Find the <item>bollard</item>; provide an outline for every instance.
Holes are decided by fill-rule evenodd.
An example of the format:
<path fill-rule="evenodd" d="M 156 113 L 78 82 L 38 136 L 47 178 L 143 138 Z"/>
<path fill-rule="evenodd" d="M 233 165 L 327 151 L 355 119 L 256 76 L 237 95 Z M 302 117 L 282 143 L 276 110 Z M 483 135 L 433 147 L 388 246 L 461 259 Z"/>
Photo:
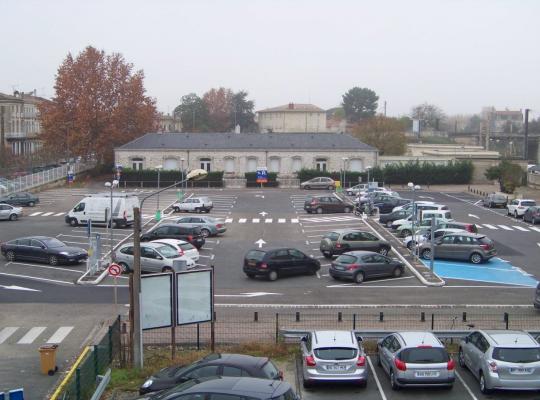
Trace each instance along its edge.
<path fill-rule="evenodd" d="M 504 314 L 505 329 L 508 330 L 509 328 L 509 315 L 506 311 Z"/>
<path fill-rule="evenodd" d="M 275 326 L 275 339 L 276 343 L 278 343 L 279 337 L 279 313 L 276 313 Z"/>
<path fill-rule="evenodd" d="M 384 314 L 385 313 L 381 312 L 379 314 L 379 322 L 383 322 L 384 320 Z"/>
<path fill-rule="evenodd" d="M 296 312 L 296 322 L 300 322 L 300 312 Z"/>
<path fill-rule="evenodd" d="M 258 322 L 258 312 L 254 312 L 254 322 Z"/>
<path fill-rule="evenodd" d="M 433 313 L 432 312 L 431 319 L 431 330 L 434 330 L 435 317 Z"/>
<path fill-rule="evenodd" d="M 467 313 L 465 312 L 463 312 L 462 317 L 462 322 L 466 322 L 467 320 Z"/>
<path fill-rule="evenodd" d="M 218 321 L 217 320 L 217 315 L 215 311 L 214 310 L 213 317 L 214 322 Z"/>
<path fill-rule="evenodd" d="M 354 313 L 353 316 L 353 330 L 357 329 L 356 328 L 356 313 Z"/>
<path fill-rule="evenodd" d="M 338 312 L 338 322 L 342 322 L 342 312 Z"/>
<path fill-rule="evenodd" d="M 424 322 L 425 322 L 425 312 L 421 312 L 421 320 L 419 321 Z"/>

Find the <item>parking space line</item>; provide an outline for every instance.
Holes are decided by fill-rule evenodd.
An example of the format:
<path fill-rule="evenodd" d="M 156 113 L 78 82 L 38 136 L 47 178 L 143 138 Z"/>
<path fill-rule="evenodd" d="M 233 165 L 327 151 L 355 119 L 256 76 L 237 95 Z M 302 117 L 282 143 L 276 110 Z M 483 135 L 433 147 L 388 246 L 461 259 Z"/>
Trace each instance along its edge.
<path fill-rule="evenodd" d="M 27 278 L 27 279 L 43 281 L 47 282 L 60 283 L 72 285 L 76 284 L 73 282 L 57 280 L 50 279 L 37 277 L 24 275 L 16 274 L 12 274 L 8 273 L 0 272 L 0 275 L 16 277 L 23 278 Z"/>
<path fill-rule="evenodd" d="M 55 213 L 53 212 L 47 212 L 41 215 L 42 216 L 49 216 Z"/>
<path fill-rule="evenodd" d="M 272 223 L 273 219 L 271 218 L 266 218 L 265 221 L 265 223 Z"/>
<path fill-rule="evenodd" d="M 532 226 L 529 226 L 529 228 L 538 232 L 540 232 L 540 228 Z"/>
<path fill-rule="evenodd" d="M 299 219 L 291 219 L 291 223 L 299 223 Z"/>
<path fill-rule="evenodd" d="M 372 363 L 371 358 L 370 356 L 365 357 L 367 358 L 368 362 L 374 378 L 382 400 L 387 400 L 387 398 L 384 392 L 381 384 L 376 371 Z"/>
<path fill-rule="evenodd" d="M 286 221 L 286 219 L 284 218 L 279 218 L 278 221 L 278 223 L 285 223 Z"/>
<path fill-rule="evenodd" d="M 42 333 L 46 330 L 46 327 L 33 327 L 16 343 L 19 344 L 30 344 Z"/>
<path fill-rule="evenodd" d="M 44 212 L 40 211 L 42 212 L 35 212 L 29 215 L 30 216 L 36 216 L 41 214 Z"/>
<path fill-rule="evenodd" d="M 240 218 L 238 221 L 238 223 L 246 223 L 247 219 L 245 218 Z"/>
<path fill-rule="evenodd" d="M 466 383 L 465 381 L 458 372 L 459 371 L 455 370 L 455 374 L 458 378 L 461 383 L 462 383 L 466 390 L 469 394 L 473 400 L 478 400 L 478 399 L 470 388 Z"/>
<path fill-rule="evenodd" d="M 514 228 L 521 231 L 528 232 L 529 232 L 529 230 L 520 226 L 511 226 Z"/>
<path fill-rule="evenodd" d="M 53 215 L 56 216 L 61 216 L 65 214 L 66 213 L 61 212 Z"/>
<path fill-rule="evenodd" d="M 363 284 L 378 283 L 388 281 L 395 281 L 400 280 L 416 278 L 413 276 L 407 276 L 405 277 L 394 278 L 386 279 L 381 279 L 373 281 L 367 281 L 363 282 Z"/>
<path fill-rule="evenodd" d="M 40 268 L 57 270 L 64 271 L 73 272 L 82 274 L 86 271 L 82 271 L 71 269 L 65 268 L 55 267 L 44 265 L 31 264 L 16 262 L 12 262 L 11 265 L 20 265 Z"/>
<path fill-rule="evenodd" d="M 492 225 L 488 224 L 484 224 L 484 227 L 486 227 L 490 229 L 497 230 L 498 230 L 498 228 Z"/>
<path fill-rule="evenodd" d="M 259 223 L 260 221 L 260 219 L 258 218 L 253 218 L 252 221 L 252 223 Z"/>
<path fill-rule="evenodd" d="M 508 231 L 512 231 L 513 229 L 505 225 L 498 225 L 499 227 L 503 229 Z"/>
<path fill-rule="evenodd" d="M 225 223 L 232 223 L 233 221 L 233 219 L 231 218 L 226 218 L 225 221 Z"/>
<path fill-rule="evenodd" d="M 315 235 L 309 235 L 306 237 L 310 238 L 317 237 L 321 237 L 325 235 L 322 234 L 319 234 Z"/>

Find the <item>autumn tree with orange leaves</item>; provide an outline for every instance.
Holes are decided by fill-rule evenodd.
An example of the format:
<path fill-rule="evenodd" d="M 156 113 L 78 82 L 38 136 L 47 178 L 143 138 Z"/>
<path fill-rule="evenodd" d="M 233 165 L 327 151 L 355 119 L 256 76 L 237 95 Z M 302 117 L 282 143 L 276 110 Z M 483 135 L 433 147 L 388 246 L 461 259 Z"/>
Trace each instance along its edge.
<path fill-rule="evenodd" d="M 70 53 L 58 69 L 55 87 L 56 95 L 51 102 L 43 102 L 40 107 L 41 119 L 45 146 L 52 153 L 66 157 L 96 155 L 99 163 L 111 163 L 114 158 L 113 149 L 155 129 L 157 120 L 155 101 L 146 95 L 143 83 L 144 75 L 141 70 L 133 72 L 133 64 L 127 63 L 120 53 L 108 54 L 89 46 L 74 59 Z"/>

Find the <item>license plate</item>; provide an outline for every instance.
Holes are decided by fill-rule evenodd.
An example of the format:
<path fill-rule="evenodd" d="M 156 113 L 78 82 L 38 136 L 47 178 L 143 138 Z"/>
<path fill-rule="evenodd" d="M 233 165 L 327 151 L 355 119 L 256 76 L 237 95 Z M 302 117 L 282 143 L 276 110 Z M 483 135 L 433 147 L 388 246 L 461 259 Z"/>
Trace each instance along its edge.
<path fill-rule="evenodd" d="M 329 365 L 325 368 L 329 371 L 343 371 L 347 370 L 347 366 L 343 365 Z"/>
<path fill-rule="evenodd" d="M 530 374 L 532 373 L 532 369 L 530 368 L 510 368 L 510 373 L 513 374 Z"/>
<path fill-rule="evenodd" d="M 334 268 L 337 270 L 343 270 L 346 269 L 342 266 L 335 266 Z"/>
<path fill-rule="evenodd" d="M 416 371 L 415 373 L 415 377 L 423 377 L 421 378 L 427 377 L 431 378 L 432 377 L 437 377 L 439 376 L 439 372 L 437 371 Z"/>
<path fill-rule="evenodd" d="M 249 266 L 256 266 L 256 262 L 250 261 L 248 263 Z"/>

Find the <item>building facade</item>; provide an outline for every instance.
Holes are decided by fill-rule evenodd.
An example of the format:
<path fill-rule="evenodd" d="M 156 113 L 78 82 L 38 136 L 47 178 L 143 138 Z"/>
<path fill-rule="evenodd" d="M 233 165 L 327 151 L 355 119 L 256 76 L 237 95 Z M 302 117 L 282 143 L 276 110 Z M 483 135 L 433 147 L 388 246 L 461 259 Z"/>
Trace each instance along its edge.
<path fill-rule="evenodd" d="M 40 103 L 47 100 L 37 96 L 35 91 L 28 93 L 24 93 L 16 91 L 13 96 L 0 93 L 0 116 L 3 120 L 4 128 L 4 146 L 8 147 L 14 155 L 22 155 L 31 154 L 39 150 L 42 146 L 42 142 L 39 137 L 41 132 L 41 126 L 38 107 Z"/>
<path fill-rule="evenodd" d="M 159 131 L 164 133 L 177 132 L 182 132 L 182 124 L 181 119 L 169 114 L 160 113 L 159 118 Z"/>
<path fill-rule="evenodd" d="M 246 172 L 255 172 L 258 167 L 266 167 L 268 171 L 277 173 L 279 178 L 293 178 L 300 169 L 317 169 L 323 171 L 338 171 L 345 167 L 349 171 L 364 171 L 367 166 L 371 167 L 377 165 L 378 150 L 346 134 L 316 133 L 241 134 L 229 133 L 195 133 L 164 134 L 150 133 L 133 141 L 115 149 L 115 162 L 125 168 L 138 169 L 152 169 L 161 164 L 167 170 L 193 169 L 200 168 L 210 171 L 224 171 L 227 178 L 243 178 Z"/>
<path fill-rule="evenodd" d="M 307 133 L 312 133 L 327 132 L 326 111 L 312 104 L 306 104 L 288 103 L 290 104 L 277 107 L 257 111 L 259 130 L 262 133 L 294 133 L 298 132 Z"/>

